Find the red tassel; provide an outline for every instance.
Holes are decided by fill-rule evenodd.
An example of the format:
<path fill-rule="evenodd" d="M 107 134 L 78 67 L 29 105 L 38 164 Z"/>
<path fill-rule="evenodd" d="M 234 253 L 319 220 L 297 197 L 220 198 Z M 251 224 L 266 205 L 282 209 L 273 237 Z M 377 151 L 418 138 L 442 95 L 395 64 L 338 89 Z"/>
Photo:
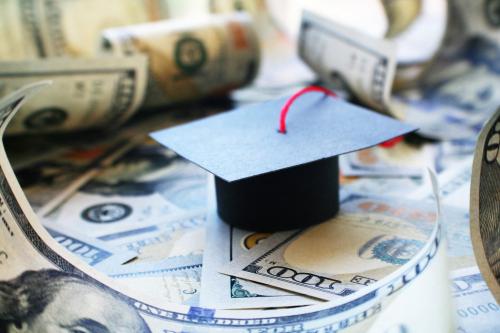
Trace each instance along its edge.
<path fill-rule="evenodd" d="M 322 87 L 316 86 L 310 86 L 305 88 L 304 88 L 292 95 L 287 101 L 281 111 L 280 120 L 279 132 L 286 135 L 286 117 L 290 107 L 297 98 L 306 93 L 314 91 L 324 92 L 325 94 L 334 97 L 338 96 L 332 91 L 328 89 Z"/>

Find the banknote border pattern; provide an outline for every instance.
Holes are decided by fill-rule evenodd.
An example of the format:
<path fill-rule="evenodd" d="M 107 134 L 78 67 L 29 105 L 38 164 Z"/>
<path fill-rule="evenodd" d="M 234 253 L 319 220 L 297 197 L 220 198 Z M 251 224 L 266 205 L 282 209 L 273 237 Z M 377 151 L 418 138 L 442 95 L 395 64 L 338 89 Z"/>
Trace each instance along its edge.
<path fill-rule="evenodd" d="M 472 170 L 470 193 L 470 230 L 473 250 L 479 269 L 492 293 L 497 301 L 500 301 L 500 286 L 495 283 L 497 280 L 493 273 L 489 268 L 489 262 L 483 247 L 480 229 L 479 210 L 480 201 L 481 173 L 481 166 L 485 157 L 485 153 L 484 148 L 487 143 L 486 141 L 492 129 L 496 123 L 500 121 L 500 107 L 496 112 L 484 126 L 477 141 L 477 145 L 474 156 Z"/>
<path fill-rule="evenodd" d="M 316 16 L 305 11 L 301 25 L 301 33 L 307 33 L 307 29 L 315 29 L 342 41 L 378 58 L 377 64 L 374 70 L 371 94 L 377 104 L 384 106 L 384 83 L 386 79 L 386 76 L 379 73 L 387 72 L 389 60 L 386 56 L 355 41 L 341 34 L 336 33 L 324 27 L 322 23 L 318 25 L 314 25 L 309 22 L 312 19 L 308 16 Z M 304 49 L 303 51 L 305 38 L 300 38 L 299 43 L 299 54 L 305 54 Z"/>

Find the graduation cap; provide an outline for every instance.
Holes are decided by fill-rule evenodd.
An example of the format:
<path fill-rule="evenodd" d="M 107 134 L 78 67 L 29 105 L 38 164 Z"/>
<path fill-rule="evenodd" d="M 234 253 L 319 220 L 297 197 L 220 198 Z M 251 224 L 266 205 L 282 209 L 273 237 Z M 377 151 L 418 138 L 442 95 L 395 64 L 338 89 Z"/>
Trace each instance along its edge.
<path fill-rule="evenodd" d="M 334 216 L 339 208 L 339 184 L 338 159 L 339 155 L 373 146 L 415 130 L 415 128 L 388 117 L 331 97 L 335 93 L 320 87 L 308 87 L 289 97 L 252 105 L 171 128 L 155 132 L 150 135 L 162 144 L 215 175 L 215 183 L 218 213 L 222 220 L 234 226 L 248 230 L 271 231 L 299 228 L 322 222 Z"/>

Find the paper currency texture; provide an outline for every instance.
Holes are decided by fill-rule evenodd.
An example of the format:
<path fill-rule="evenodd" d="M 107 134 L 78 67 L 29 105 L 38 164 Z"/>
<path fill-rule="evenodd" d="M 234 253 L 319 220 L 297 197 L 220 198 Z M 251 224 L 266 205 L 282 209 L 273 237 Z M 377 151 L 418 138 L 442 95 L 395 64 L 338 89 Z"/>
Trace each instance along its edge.
<path fill-rule="evenodd" d="M 116 332 L 277 332 L 281 331 L 352 332 L 385 332 L 393 330 L 432 332 L 450 332 L 452 327 L 445 255 L 439 220 L 431 227 L 431 231 L 421 248 L 411 259 L 386 277 L 347 297 L 339 303 L 328 302 L 303 308 L 263 311 L 225 311 L 167 303 L 153 296 L 148 296 L 133 289 L 127 288 L 106 277 L 76 258 L 51 237 L 38 221 L 15 178 L 2 146 L 0 146 L 0 211 L 3 222 L 0 226 L 0 291 L 0 324 L 8 331 L 20 326 L 29 331 L 53 331 L 59 327 L 90 330 L 97 327 Z M 0 102 L 1 125 L 0 131 L 4 131 L 7 124 L 33 87 L 29 87 L 11 94 Z M 21 308 L 12 305 L 20 294 L 26 299 Z M 425 322 L 413 313 L 419 313 L 426 317 Z M 89 305 L 81 310 L 81 303 Z M 40 304 L 39 299 L 48 300 Z M 41 312 L 32 310 L 42 308 Z"/>
<path fill-rule="evenodd" d="M 500 302 L 500 180 L 500 108 L 485 125 L 479 137 L 474 158 L 470 193 L 471 236 L 475 255 L 482 274 L 497 301 Z"/>
<path fill-rule="evenodd" d="M 104 51 L 116 55 L 144 54 L 148 56 L 150 80 L 145 101 L 145 106 L 158 106 L 191 99 L 202 96 L 220 94 L 251 82 L 257 73 L 259 58 L 258 43 L 250 17 L 245 14 L 232 14 L 230 15 L 218 15 L 196 20 L 169 20 L 106 30 L 102 33 Z"/>
<path fill-rule="evenodd" d="M 69 59 L 61 58 L 46 60 L 6 62 L 0 62 L 0 97 L 7 94 L 26 84 L 43 80 L 51 80 L 52 84 L 25 104 L 8 129 L 8 134 L 23 134 L 30 133 L 71 131 L 77 129 L 88 129 L 103 126 L 115 126 L 127 120 L 138 108 L 142 101 L 146 86 L 146 69 L 147 59 L 141 55 L 134 57 L 111 57 L 99 59 Z"/>

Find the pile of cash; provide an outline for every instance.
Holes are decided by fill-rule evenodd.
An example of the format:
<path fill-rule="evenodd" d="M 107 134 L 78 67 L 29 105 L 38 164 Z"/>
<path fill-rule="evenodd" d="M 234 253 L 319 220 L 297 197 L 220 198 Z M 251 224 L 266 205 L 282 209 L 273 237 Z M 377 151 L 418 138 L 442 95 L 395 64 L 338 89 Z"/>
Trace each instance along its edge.
<path fill-rule="evenodd" d="M 0 312 L 0 332 L 354 332 L 387 333 L 433 332 L 484 333 L 500 332 L 500 30 L 499 2 L 494 0 L 384 0 L 362 1 L 383 9 L 388 21 L 384 34 L 378 37 L 318 9 L 313 0 L 302 13 L 296 34 L 285 34 L 279 25 L 291 3 L 298 7 L 301 2 L 260 1 L 90 0 L 0 0 L 0 31 L 5 40 L 0 49 Z M 270 233 L 236 228 L 222 221 L 216 211 L 213 176 L 148 137 L 148 133 L 248 104 L 285 96 L 313 83 L 333 89 L 340 97 L 420 127 L 399 141 L 340 156 L 340 211 L 335 218 L 306 229 Z M 420 40 L 441 29 L 438 46 L 415 43 L 414 35 L 420 30 Z M 327 8 L 342 8 L 342 1 L 332 1 Z M 435 26 L 437 13 L 443 14 L 440 26 Z"/>

